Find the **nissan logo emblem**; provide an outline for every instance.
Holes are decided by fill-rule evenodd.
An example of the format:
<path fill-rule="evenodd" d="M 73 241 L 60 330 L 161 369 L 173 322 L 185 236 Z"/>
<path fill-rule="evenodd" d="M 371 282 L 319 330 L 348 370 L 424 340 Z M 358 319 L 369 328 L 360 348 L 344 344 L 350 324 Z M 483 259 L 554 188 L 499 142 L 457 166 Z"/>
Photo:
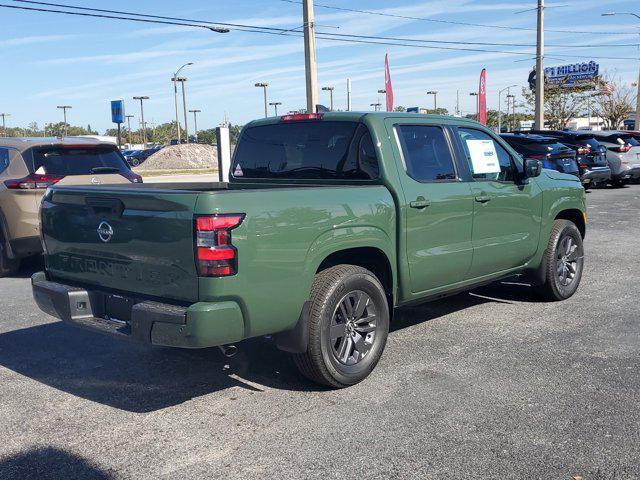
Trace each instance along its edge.
<path fill-rule="evenodd" d="M 105 243 L 109 242 L 112 238 L 114 233 L 113 229 L 110 224 L 104 221 L 98 225 L 97 232 L 99 237 L 101 241 Z"/>

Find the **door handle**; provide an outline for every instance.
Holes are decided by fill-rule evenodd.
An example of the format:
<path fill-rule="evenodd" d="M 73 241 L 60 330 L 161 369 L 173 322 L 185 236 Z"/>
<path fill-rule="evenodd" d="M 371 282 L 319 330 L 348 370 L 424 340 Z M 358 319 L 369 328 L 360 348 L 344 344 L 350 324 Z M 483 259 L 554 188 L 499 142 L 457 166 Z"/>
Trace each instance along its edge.
<path fill-rule="evenodd" d="M 476 202 L 483 203 L 483 204 L 489 202 L 491 199 L 491 197 L 487 195 L 479 195 L 475 197 Z"/>
<path fill-rule="evenodd" d="M 431 203 L 431 202 L 423 197 L 419 197 L 415 200 L 410 202 L 409 204 L 411 208 L 422 209 L 428 207 Z"/>

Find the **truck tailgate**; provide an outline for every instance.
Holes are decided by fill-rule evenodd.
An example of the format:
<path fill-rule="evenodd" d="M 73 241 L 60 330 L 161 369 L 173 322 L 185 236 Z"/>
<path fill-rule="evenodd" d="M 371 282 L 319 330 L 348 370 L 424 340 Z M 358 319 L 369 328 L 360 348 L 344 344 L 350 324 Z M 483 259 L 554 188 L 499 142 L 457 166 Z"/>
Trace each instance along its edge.
<path fill-rule="evenodd" d="M 196 192 L 152 190 L 133 190 L 87 187 L 71 187 L 50 191 L 43 199 L 41 213 L 42 233 L 46 254 L 46 266 L 49 276 L 53 278 L 131 294 L 175 300 L 179 302 L 196 302 L 198 295 L 198 282 L 194 256 L 194 238 L 193 211 L 197 198 Z"/>

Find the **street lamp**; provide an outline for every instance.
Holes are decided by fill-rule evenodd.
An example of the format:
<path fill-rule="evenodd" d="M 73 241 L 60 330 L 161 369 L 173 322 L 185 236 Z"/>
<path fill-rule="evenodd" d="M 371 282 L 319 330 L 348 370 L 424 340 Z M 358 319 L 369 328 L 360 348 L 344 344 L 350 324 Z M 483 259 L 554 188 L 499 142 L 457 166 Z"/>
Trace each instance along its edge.
<path fill-rule="evenodd" d="M 134 96 L 133 99 L 135 100 L 139 100 L 140 102 L 141 116 L 141 125 L 143 133 L 143 146 L 145 150 L 147 147 L 147 143 L 146 126 L 144 116 L 143 100 L 147 100 L 150 98 L 147 96 Z"/>
<path fill-rule="evenodd" d="M 197 114 L 201 112 L 201 110 L 197 109 L 193 109 L 195 110 L 189 110 L 189 112 L 193 113 L 194 117 L 194 134 L 195 142 L 198 143 L 198 135 L 197 118 Z"/>
<path fill-rule="evenodd" d="M 185 77 L 177 77 L 177 81 L 181 83 L 183 102 L 184 126 L 185 134 L 185 138 L 187 145 L 189 142 L 189 137 L 188 124 L 187 113 L 186 98 L 185 87 L 185 83 L 188 79 Z"/>
<path fill-rule="evenodd" d="M 177 130 L 177 134 L 178 144 L 182 143 L 181 142 L 181 133 L 179 116 L 178 97 L 178 90 L 177 88 L 178 76 L 181 70 L 188 66 L 193 65 L 192 61 L 181 66 L 174 74 L 172 80 L 174 87 L 174 97 L 176 117 Z"/>
<path fill-rule="evenodd" d="M 128 139 L 129 147 L 131 147 L 132 143 L 132 138 L 131 125 L 130 121 L 132 120 L 130 119 L 135 117 L 132 115 L 126 115 L 125 118 L 126 118 L 128 127 L 127 126 L 128 132 Z"/>
<path fill-rule="evenodd" d="M 259 83 L 255 83 L 255 87 L 262 88 L 263 88 L 264 100 L 264 110 L 265 118 L 269 117 L 268 116 L 268 108 L 267 93 L 267 89 L 269 85 L 267 82 L 257 82 Z"/>
<path fill-rule="evenodd" d="M 64 136 L 67 136 L 68 129 L 67 118 L 67 109 L 71 109 L 72 107 L 73 106 L 64 105 L 62 106 L 57 106 L 58 109 L 62 109 L 63 110 L 64 128 Z"/>
<path fill-rule="evenodd" d="M 510 92 L 510 88 L 516 87 L 518 85 L 511 85 L 509 86 L 504 88 L 498 91 L 498 133 L 501 133 L 501 96 L 502 94 L 506 89 L 508 96 Z M 507 115 L 508 113 L 508 107 L 507 109 Z"/>
<path fill-rule="evenodd" d="M 1 118 L 2 116 L 2 120 L 3 136 L 7 137 L 6 132 L 5 118 L 11 115 L 8 113 L 0 113 Z"/>
<path fill-rule="evenodd" d="M 434 97 L 434 114 L 436 110 L 437 112 L 437 97 L 438 91 L 429 91 L 428 90 L 427 95 L 433 95 Z"/>
<path fill-rule="evenodd" d="M 269 105 L 274 107 L 275 112 L 275 116 L 278 116 L 278 106 L 283 104 L 281 103 L 283 102 L 270 102 Z"/>
<path fill-rule="evenodd" d="M 325 86 L 327 87 L 322 87 L 322 90 L 325 91 L 329 91 L 330 97 L 330 111 L 333 111 L 333 92 L 335 87 L 333 86 Z"/>
<path fill-rule="evenodd" d="M 374 111 L 379 111 L 379 107 L 381 106 L 381 103 L 379 102 L 375 103 L 370 104 L 370 106 L 374 107 Z"/>
<path fill-rule="evenodd" d="M 635 123 L 634 130 L 640 130 L 640 70 L 639 73 L 637 87 L 637 99 L 636 110 Z M 632 12 L 607 12 L 602 14 L 602 16 L 628 15 L 631 15 L 635 17 L 640 20 L 640 15 Z"/>
<path fill-rule="evenodd" d="M 479 115 L 479 97 L 478 92 L 470 92 L 469 95 L 471 96 L 475 96 L 476 98 L 476 120 L 478 119 Z"/>

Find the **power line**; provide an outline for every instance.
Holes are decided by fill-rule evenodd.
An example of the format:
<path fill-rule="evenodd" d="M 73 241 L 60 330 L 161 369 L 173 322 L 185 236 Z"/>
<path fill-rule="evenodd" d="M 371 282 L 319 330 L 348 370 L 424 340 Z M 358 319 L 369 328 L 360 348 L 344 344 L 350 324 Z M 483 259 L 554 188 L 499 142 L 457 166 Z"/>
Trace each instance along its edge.
<path fill-rule="evenodd" d="M 342 11 L 387 17 L 429 22 L 438 23 L 480 27 L 487 28 L 493 28 L 511 30 L 537 31 L 535 28 L 485 24 L 434 19 L 429 18 L 387 13 L 381 12 L 328 5 L 315 3 L 315 7 Z M 561 30 L 545 29 L 546 32 L 579 34 L 602 35 L 611 35 L 611 33 L 605 32 L 573 31 L 575 30 Z M 300 4 L 301 0 L 279 0 L 287 3 Z M 626 32 L 620 34 L 627 35 L 635 35 L 635 32 Z"/>
<path fill-rule="evenodd" d="M 206 22 L 209 26 L 198 23 L 181 23 L 174 21 L 146 18 L 135 18 L 97 13 L 88 13 L 11 5 L 0 4 L 0 7 L 21 10 L 40 12 L 63 14 L 75 16 L 101 18 L 157 24 L 165 24 L 198 28 L 213 29 L 209 25 L 216 25 L 225 26 L 237 25 L 235 28 L 241 31 L 257 33 L 300 37 L 302 34 L 283 29 L 276 29 L 270 26 L 268 30 L 262 30 L 263 27 L 257 27 L 246 25 Z M 424 45 L 413 43 L 405 43 L 416 41 L 411 39 L 395 39 L 391 37 L 381 37 L 344 34 L 337 34 L 325 32 L 317 32 L 316 37 L 320 39 L 352 43 L 410 47 L 415 48 L 473 52 L 482 53 L 494 53 L 520 56 L 532 54 L 528 52 L 520 52 L 460 47 L 428 45 Z M 562 55 L 569 58 L 581 58 L 627 60 L 637 60 L 636 58 L 628 57 L 590 56 L 579 55 Z M 83 9 L 86 7 L 72 7 Z"/>
<path fill-rule="evenodd" d="M 164 16 L 114 10 L 92 8 L 74 5 L 28 0 L 11 0 L 15 2 L 87 11 L 112 14 L 163 20 L 170 24 L 206 28 L 206 25 L 214 25 L 237 28 L 244 31 L 261 30 L 275 32 L 279 34 L 291 32 L 291 29 L 272 27 L 263 27 L 252 25 L 221 22 L 215 22 L 185 18 Z M 331 36 L 394 41 L 456 45 L 498 46 L 503 47 L 535 47 L 535 44 L 504 43 L 484 42 L 450 41 L 418 39 L 361 35 L 324 32 L 316 32 Z M 569 48 L 593 48 L 607 47 L 611 45 L 563 45 L 547 44 L 546 47 Z M 640 44 L 617 44 L 616 47 L 638 47 Z M 126 19 L 119 17 L 105 16 L 104 18 L 110 18 L 136 21 L 133 19 Z M 282 0 L 291 3 L 300 3 L 293 0 Z M 171 22 L 182 22 L 177 24 Z"/>

